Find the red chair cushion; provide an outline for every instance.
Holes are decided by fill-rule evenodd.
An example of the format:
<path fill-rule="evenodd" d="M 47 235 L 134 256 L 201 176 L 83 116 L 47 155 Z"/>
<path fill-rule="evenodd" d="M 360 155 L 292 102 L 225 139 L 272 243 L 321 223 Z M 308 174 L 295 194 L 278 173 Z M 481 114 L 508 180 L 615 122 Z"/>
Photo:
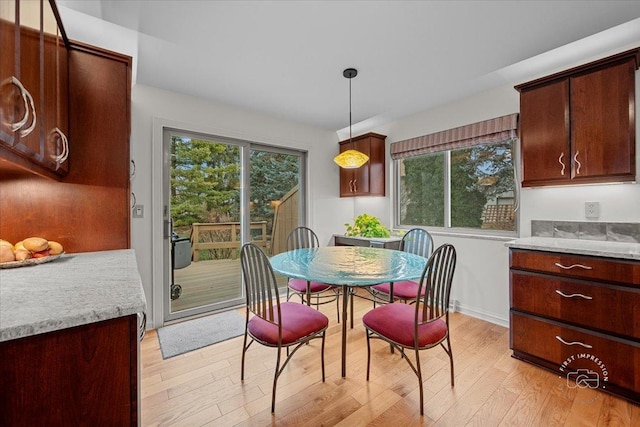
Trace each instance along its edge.
<path fill-rule="evenodd" d="M 302 293 L 306 293 L 307 285 L 307 281 L 302 279 L 298 279 L 292 278 L 289 282 L 288 286 L 295 291 Z M 331 285 L 313 281 L 311 281 L 310 286 L 310 292 L 313 293 L 321 292 L 331 288 Z"/>
<path fill-rule="evenodd" d="M 305 305 L 293 302 L 285 302 L 281 303 L 282 325 L 282 344 L 288 344 L 296 342 L 302 338 L 320 331 L 328 326 L 328 319 L 325 315 L 318 311 Z M 251 335 L 259 341 L 270 345 L 277 346 L 278 342 L 278 326 L 263 319 L 257 316 L 253 316 L 248 323 L 248 330 Z M 277 311 L 275 320 L 277 321 Z"/>
<path fill-rule="evenodd" d="M 404 299 L 415 299 L 417 295 L 418 289 L 419 286 L 417 282 L 411 281 L 400 281 L 398 282 L 394 282 L 393 291 L 394 297 Z M 391 293 L 390 292 L 390 283 L 385 283 L 373 286 L 372 288 L 379 292 L 387 294 Z M 423 287 L 421 291 L 421 296 L 424 296 L 425 288 Z"/>
<path fill-rule="evenodd" d="M 401 303 L 393 303 L 381 306 L 374 309 L 365 314 L 362 319 L 365 326 L 378 334 L 404 346 L 413 348 L 414 344 L 415 306 Z M 440 319 L 419 326 L 418 331 L 418 343 L 420 348 L 439 343 L 447 336 L 447 325 L 444 320 Z"/>

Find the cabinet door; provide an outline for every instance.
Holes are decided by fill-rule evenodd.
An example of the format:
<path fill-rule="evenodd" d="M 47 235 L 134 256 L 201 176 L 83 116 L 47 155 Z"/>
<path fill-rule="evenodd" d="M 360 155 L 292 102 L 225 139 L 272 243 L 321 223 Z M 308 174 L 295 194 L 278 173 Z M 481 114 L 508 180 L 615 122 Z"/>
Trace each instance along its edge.
<path fill-rule="evenodd" d="M 523 186 L 531 186 L 569 181 L 570 177 L 571 158 L 569 140 L 569 83 L 567 78 L 559 81 L 523 91 L 520 96 L 521 144 L 521 152 L 523 171 Z"/>
<path fill-rule="evenodd" d="M 15 78 L 15 57 L 16 45 L 15 30 L 16 10 L 14 1 L 0 1 L 0 49 L 2 53 L 0 56 L 0 144 L 11 147 L 14 142 L 14 133 L 12 125 L 19 120 L 16 116 L 15 103 L 16 98 L 19 98 L 18 88 L 12 83 L 12 78 Z"/>
<path fill-rule="evenodd" d="M 357 150 L 369 156 L 369 161 L 364 165 L 357 169 L 340 169 L 340 197 L 371 196 L 385 196 L 385 136 L 373 133 L 369 133 L 352 139 L 353 143 L 353 149 Z M 346 151 L 352 147 L 348 140 L 340 142 L 340 152 Z"/>
<path fill-rule="evenodd" d="M 354 191 L 354 196 L 370 195 L 370 166 L 371 162 L 370 143 L 370 138 L 365 138 L 354 141 L 354 149 L 363 153 L 369 157 L 369 161 L 359 168 L 353 170 L 353 182 L 352 186 Z"/>
<path fill-rule="evenodd" d="M 634 117 L 630 113 L 634 111 L 635 101 L 635 68 L 633 58 L 618 65 L 604 68 L 575 77 L 570 79 L 571 107 L 571 136 L 573 151 L 572 179 L 585 179 L 606 177 L 610 180 L 635 180 L 635 136 Z"/>
<path fill-rule="evenodd" d="M 42 113 L 42 122 L 44 141 L 44 153 L 43 160 L 46 167 L 59 174 L 65 174 L 68 170 L 68 159 L 69 149 L 67 136 L 68 132 L 68 125 L 67 102 L 68 96 L 66 47 L 60 33 L 57 21 L 49 2 L 44 2 L 43 7 L 43 65 L 44 71 L 43 82 L 44 98 L 41 109 Z"/>
<path fill-rule="evenodd" d="M 0 391 L 0 426 L 138 426 L 138 356 L 139 352 L 137 315 L 122 317 L 8 341 L 0 342 L 0 374 L 4 384 Z"/>
<path fill-rule="evenodd" d="M 354 174 L 354 169 L 349 169 L 339 168 L 340 180 L 340 197 L 352 197 L 354 192 L 353 184 Z M 348 143 L 341 143 L 339 147 L 339 152 L 341 153 L 351 148 L 351 144 L 347 142 Z"/>
<path fill-rule="evenodd" d="M 386 164 L 385 157 L 386 153 L 385 146 L 385 141 L 386 137 L 374 134 L 369 139 L 369 154 L 370 159 L 367 165 L 368 165 L 369 182 L 368 194 L 372 196 L 385 196 L 386 180 L 385 181 Z"/>
<path fill-rule="evenodd" d="M 43 163 L 43 151 L 40 126 L 42 97 L 41 92 L 40 42 L 40 13 L 41 1 L 26 2 L 22 1 L 19 7 L 19 40 L 17 45 L 19 52 L 19 67 L 16 71 L 17 77 L 21 84 L 23 93 L 22 102 L 16 102 L 16 109 L 21 112 L 17 116 L 27 115 L 27 121 L 15 134 L 13 148 L 22 155 L 38 163 Z"/>

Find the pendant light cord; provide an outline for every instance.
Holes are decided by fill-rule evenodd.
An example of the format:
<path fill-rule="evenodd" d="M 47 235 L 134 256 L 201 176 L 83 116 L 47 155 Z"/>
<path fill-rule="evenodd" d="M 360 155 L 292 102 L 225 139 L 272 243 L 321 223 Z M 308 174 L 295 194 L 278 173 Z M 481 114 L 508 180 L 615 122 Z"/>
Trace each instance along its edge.
<path fill-rule="evenodd" d="M 350 135 L 349 133 L 350 141 L 350 148 L 353 149 L 352 136 L 352 101 L 351 86 L 351 82 L 352 78 L 349 78 L 349 127 Z"/>

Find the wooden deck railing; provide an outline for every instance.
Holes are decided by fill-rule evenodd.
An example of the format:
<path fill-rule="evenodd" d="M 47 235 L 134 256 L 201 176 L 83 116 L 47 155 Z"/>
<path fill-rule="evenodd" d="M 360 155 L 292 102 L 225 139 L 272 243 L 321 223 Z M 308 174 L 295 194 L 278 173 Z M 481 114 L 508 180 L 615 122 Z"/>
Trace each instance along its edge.
<path fill-rule="evenodd" d="M 240 222 L 228 222 L 226 223 L 193 223 L 192 225 L 190 238 L 192 251 L 192 261 L 196 262 L 200 260 L 200 256 L 199 251 L 205 250 L 222 249 L 236 249 L 231 251 L 231 259 L 236 259 L 238 255 L 238 250 L 241 246 L 240 237 Z M 267 239 L 267 221 L 260 221 L 258 222 L 251 222 L 250 227 L 251 231 L 258 230 L 260 233 L 256 236 L 253 235 L 252 242 L 267 251 L 269 243 Z M 221 241 L 201 241 L 202 235 L 208 233 L 211 237 L 214 232 L 219 236 L 229 236 L 229 240 Z"/>

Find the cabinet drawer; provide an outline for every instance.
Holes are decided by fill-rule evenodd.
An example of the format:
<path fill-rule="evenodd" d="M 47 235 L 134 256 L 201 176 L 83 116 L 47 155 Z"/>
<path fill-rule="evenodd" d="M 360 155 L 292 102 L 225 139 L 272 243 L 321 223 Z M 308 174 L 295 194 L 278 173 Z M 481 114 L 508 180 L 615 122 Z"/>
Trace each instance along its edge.
<path fill-rule="evenodd" d="M 595 372 L 601 377 L 600 386 L 610 390 L 617 388 L 623 389 L 630 398 L 636 402 L 640 400 L 640 343 L 613 338 L 606 335 L 594 333 L 560 323 L 522 314 L 511 311 L 511 348 L 515 351 L 526 353 L 548 362 L 547 367 L 550 367 L 562 376 L 579 369 L 587 369 Z"/>
<path fill-rule="evenodd" d="M 531 251 L 512 249 L 510 253 L 510 268 L 534 271 L 545 272 L 568 277 L 602 280 L 611 283 L 640 286 L 640 263 L 633 261 L 587 256 L 583 256 L 560 253 Z"/>
<path fill-rule="evenodd" d="M 511 290 L 511 308 L 571 323 L 637 339 L 640 339 L 640 289 L 629 288 L 561 278 L 554 276 L 523 272 L 512 270 L 510 274 Z"/>

